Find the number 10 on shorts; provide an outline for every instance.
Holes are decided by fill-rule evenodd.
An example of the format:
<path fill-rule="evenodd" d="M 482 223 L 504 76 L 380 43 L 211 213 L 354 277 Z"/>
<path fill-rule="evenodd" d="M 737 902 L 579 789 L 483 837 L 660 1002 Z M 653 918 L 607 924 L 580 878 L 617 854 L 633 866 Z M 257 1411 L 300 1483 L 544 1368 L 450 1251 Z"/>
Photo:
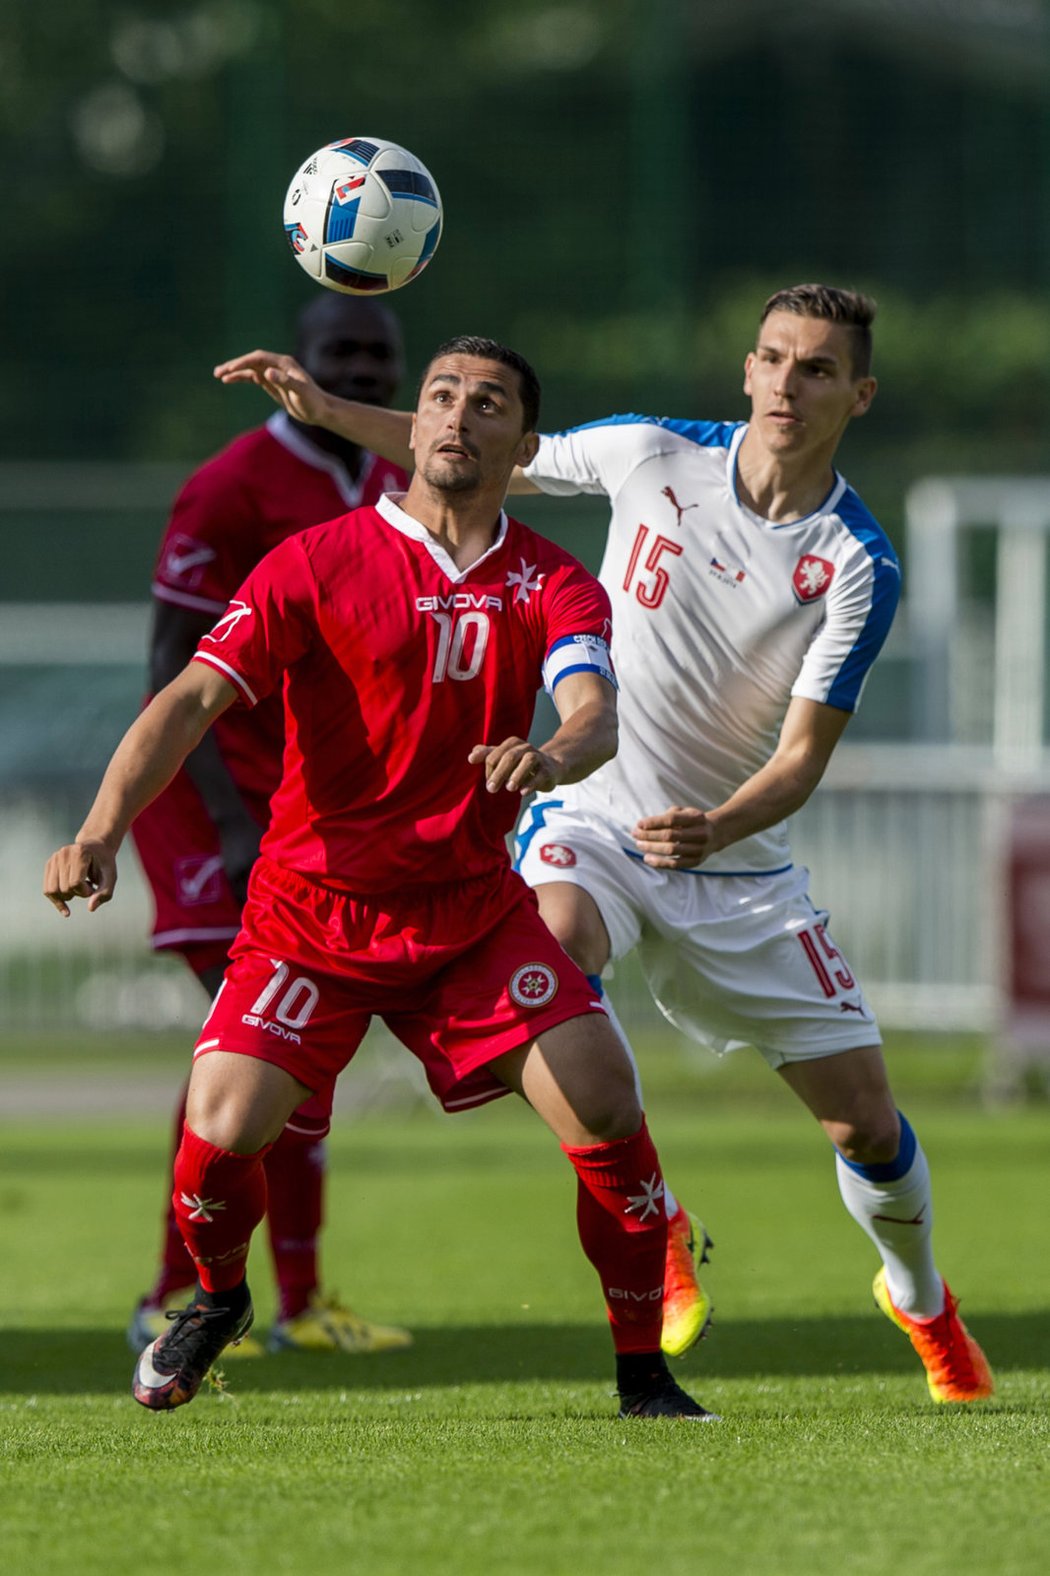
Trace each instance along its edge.
<path fill-rule="evenodd" d="M 267 1016 L 267 1010 L 281 991 L 280 999 L 269 1015 L 278 1023 L 290 1029 L 300 1029 L 306 1025 L 318 1002 L 319 990 L 316 984 L 306 976 L 296 976 L 289 984 L 290 967 L 285 961 L 270 959 L 275 971 L 252 1005 L 251 1014 L 260 1018 Z"/>

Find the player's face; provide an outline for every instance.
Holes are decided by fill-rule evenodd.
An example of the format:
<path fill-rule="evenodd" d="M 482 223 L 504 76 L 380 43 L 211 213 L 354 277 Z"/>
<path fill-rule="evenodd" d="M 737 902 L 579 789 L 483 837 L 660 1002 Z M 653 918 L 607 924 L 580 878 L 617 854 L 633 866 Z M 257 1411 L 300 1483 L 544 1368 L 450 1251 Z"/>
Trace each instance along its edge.
<path fill-rule="evenodd" d="M 746 358 L 744 390 L 752 400 L 752 429 L 771 452 L 784 455 L 833 450 L 849 421 L 867 410 L 876 391 L 875 379 L 855 377 L 852 366 L 850 330 L 845 326 L 788 312 L 772 312 L 761 326 L 756 347 Z"/>
<path fill-rule="evenodd" d="M 389 310 L 373 302 L 337 297 L 323 297 L 305 317 L 300 332 L 297 356 L 306 370 L 324 390 L 344 398 L 383 406 L 391 404 L 403 371 L 402 348 L 397 324 Z"/>
<path fill-rule="evenodd" d="M 506 483 L 515 464 L 527 464 L 536 451 L 536 435 L 523 431 L 524 416 L 517 371 L 499 362 L 462 354 L 453 354 L 436 359 L 427 370 L 413 422 L 411 443 L 417 471 L 429 485 L 443 492 L 467 493 Z"/>

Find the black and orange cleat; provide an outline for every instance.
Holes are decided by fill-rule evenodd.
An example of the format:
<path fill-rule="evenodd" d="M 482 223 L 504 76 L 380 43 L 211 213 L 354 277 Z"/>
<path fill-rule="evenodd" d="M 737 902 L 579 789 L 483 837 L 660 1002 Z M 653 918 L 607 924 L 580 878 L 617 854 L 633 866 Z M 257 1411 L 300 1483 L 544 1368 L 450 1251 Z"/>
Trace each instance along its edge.
<path fill-rule="evenodd" d="M 132 1393 L 136 1401 L 151 1410 L 171 1410 L 187 1403 L 194 1398 L 212 1365 L 224 1348 L 239 1341 L 250 1329 L 254 1315 L 246 1282 L 229 1292 L 209 1294 L 197 1289 L 189 1306 L 167 1314 L 171 1326 L 143 1350 L 136 1365 L 132 1383 Z"/>

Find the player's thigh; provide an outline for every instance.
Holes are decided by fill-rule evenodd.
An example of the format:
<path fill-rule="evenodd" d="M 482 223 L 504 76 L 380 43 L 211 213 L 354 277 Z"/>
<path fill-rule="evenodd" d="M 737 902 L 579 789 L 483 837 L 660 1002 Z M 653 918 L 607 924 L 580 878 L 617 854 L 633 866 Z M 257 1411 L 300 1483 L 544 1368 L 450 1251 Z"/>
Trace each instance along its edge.
<path fill-rule="evenodd" d="M 252 1154 L 277 1138 L 295 1109 L 311 1091 L 282 1067 L 244 1054 L 216 1051 L 195 1061 L 190 1077 L 186 1105 L 186 1122 L 195 1134 L 219 1148 L 242 1154 Z"/>
<path fill-rule="evenodd" d="M 595 900 L 584 887 L 563 881 L 551 881 L 535 888 L 541 917 L 569 956 L 587 975 L 599 975 L 610 958 L 610 940 L 601 912 Z"/>
<path fill-rule="evenodd" d="M 900 1124 L 881 1047 L 875 1044 L 843 1050 L 836 1054 L 784 1063 L 778 1070 L 783 1079 L 824 1128 L 829 1138 L 848 1158 L 871 1162 L 892 1160 L 899 1149 Z"/>
<path fill-rule="evenodd" d="M 555 801 L 538 798 L 522 818 L 516 844 L 516 867 L 527 883 L 537 892 L 543 916 L 563 947 L 587 973 L 599 973 L 609 960 L 622 958 L 637 944 L 641 931 L 637 862 L 624 852 L 613 829 L 581 813 L 565 809 Z"/>
<path fill-rule="evenodd" d="M 635 1133 L 641 1124 L 642 1114 L 636 1091 L 634 1072 L 620 1040 L 603 1014 L 590 1014 L 566 1020 L 544 1031 L 534 1042 L 507 1054 L 492 1064 L 493 1071 L 529 1102 L 563 1144 L 578 1146 L 612 1141 Z"/>
<path fill-rule="evenodd" d="M 694 885 L 671 889 L 663 914 L 653 912 L 659 927 L 647 930 L 639 950 L 649 987 L 665 1015 L 687 1034 L 720 1053 L 753 1044 L 773 1067 L 881 1043 L 875 1018 L 847 960 L 830 935 L 827 914 L 815 908 L 807 893 L 808 873 L 802 867 L 770 877 L 693 877 L 683 872 L 679 878 Z"/>

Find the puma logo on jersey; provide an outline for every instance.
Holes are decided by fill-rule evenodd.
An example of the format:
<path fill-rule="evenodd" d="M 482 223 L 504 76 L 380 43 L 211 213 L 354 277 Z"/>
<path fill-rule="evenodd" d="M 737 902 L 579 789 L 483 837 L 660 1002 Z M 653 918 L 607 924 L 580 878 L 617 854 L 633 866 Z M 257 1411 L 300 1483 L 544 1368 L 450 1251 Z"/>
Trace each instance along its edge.
<path fill-rule="evenodd" d="M 698 507 L 695 503 L 684 505 L 680 505 L 672 487 L 668 485 L 661 490 L 663 495 L 669 502 L 676 513 L 676 524 L 680 526 L 684 515 L 691 509 Z"/>

